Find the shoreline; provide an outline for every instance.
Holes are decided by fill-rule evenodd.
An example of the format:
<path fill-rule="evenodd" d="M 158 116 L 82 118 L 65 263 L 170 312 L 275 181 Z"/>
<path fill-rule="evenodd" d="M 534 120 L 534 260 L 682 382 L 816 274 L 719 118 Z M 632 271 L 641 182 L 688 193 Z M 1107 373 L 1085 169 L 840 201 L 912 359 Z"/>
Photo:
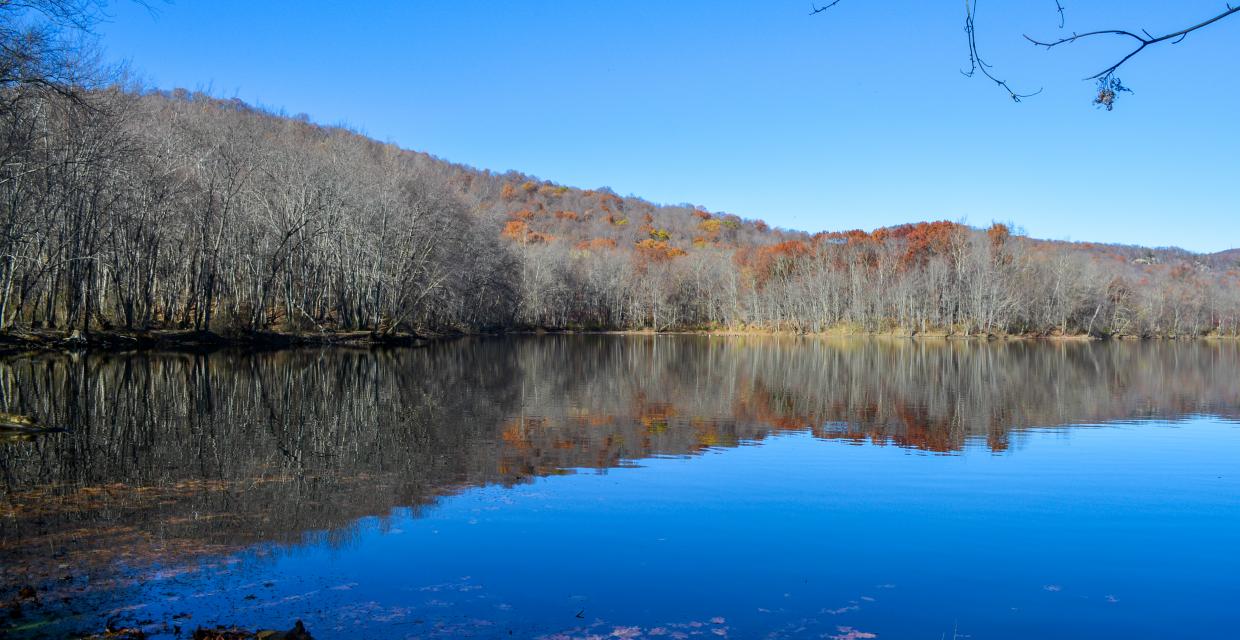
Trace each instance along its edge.
<path fill-rule="evenodd" d="M 106 330 L 83 334 L 78 331 L 31 330 L 11 332 L 0 332 L 0 355 L 28 352 L 67 352 L 90 351 L 114 352 L 135 351 L 155 351 L 204 352 L 243 347 L 262 350 L 275 350 L 308 346 L 405 347 L 423 346 L 433 341 L 456 337 L 452 334 L 438 335 L 419 335 L 407 333 L 384 334 L 368 331 L 302 332 L 251 331 L 223 333 L 199 330 L 164 330 L 130 331 Z"/>
<path fill-rule="evenodd" d="M 137 331 L 107 330 L 82 334 L 78 331 L 36 330 L 0 332 L 0 356 L 28 352 L 72 352 L 89 351 L 110 352 L 143 351 L 204 352 L 235 348 L 277 350 L 290 348 L 340 346 L 362 348 L 400 347 L 420 347 L 436 342 L 459 338 L 517 335 L 622 335 L 633 336 L 684 335 L 716 337 L 879 338 L 888 339 L 1003 342 L 1036 341 L 1061 342 L 1238 340 L 1240 336 L 1222 335 L 1156 336 L 1095 336 L 1076 334 L 965 334 L 940 331 L 910 333 L 901 331 L 873 332 L 837 329 L 820 332 L 766 329 L 676 329 L 661 331 L 646 329 L 599 329 L 522 328 L 492 332 L 427 334 L 399 333 L 386 334 L 370 331 L 293 332 L 257 331 L 222 333 L 192 330 L 159 330 Z"/>
<path fill-rule="evenodd" d="M 1148 341 L 1228 341 L 1240 339 L 1240 335 L 1157 335 L 1151 336 L 1125 335 L 1096 336 L 1084 334 L 1009 334 L 1005 333 L 995 334 L 978 333 L 968 334 L 939 331 L 915 332 L 911 333 L 897 330 L 884 331 L 831 330 L 815 332 L 780 329 L 674 329 L 659 331 L 648 329 L 542 329 L 511 330 L 502 335 L 625 335 L 633 336 L 684 335 L 731 337 L 786 337 L 823 338 L 877 338 L 923 340 L 997 341 L 1015 342 L 1028 341 L 1067 342 Z"/>

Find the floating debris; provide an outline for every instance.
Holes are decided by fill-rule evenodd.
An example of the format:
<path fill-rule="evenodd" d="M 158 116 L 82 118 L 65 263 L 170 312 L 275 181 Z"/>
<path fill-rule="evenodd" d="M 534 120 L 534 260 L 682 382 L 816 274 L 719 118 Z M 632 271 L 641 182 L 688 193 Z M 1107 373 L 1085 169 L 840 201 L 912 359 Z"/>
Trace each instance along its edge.
<path fill-rule="evenodd" d="M 148 637 L 141 629 L 133 628 L 117 628 L 115 629 L 109 629 L 100 634 L 86 636 L 81 640 L 144 640 Z"/>
<path fill-rule="evenodd" d="M 287 631 L 263 630 L 252 632 L 244 629 L 233 627 L 199 628 L 195 630 L 192 636 L 192 640 L 313 640 L 301 621 L 297 620 L 292 628 Z"/>

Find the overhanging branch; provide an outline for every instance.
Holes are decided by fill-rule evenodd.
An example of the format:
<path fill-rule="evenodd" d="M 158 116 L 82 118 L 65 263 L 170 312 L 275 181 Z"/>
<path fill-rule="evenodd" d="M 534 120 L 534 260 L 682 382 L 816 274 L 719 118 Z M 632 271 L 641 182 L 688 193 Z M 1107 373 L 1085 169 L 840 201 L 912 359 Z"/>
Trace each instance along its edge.
<path fill-rule="evenodd" d="M 1175 44 L 1181 41 L 1190 33 L 1208 26 L 1240 11 L 1240 7 L 1233 7 L 1228 3 L 1225 11 L 1211 18 L 1189 27 L 1161 36 L 1155 37 L 1145 30 L 1140 31 L 1143 35 L 1121 29 L 1106 29 L 1077 34 L 1051 41 L 1041 41 L 1027 35 L 1023 36 L 1035 45 L 1049 49 L 1061 45 L 1075 42 L 1081 39 L 1099 36 L 1115 36 L 1130 38 L 1137 42 L 1136 47 L 1117 62 L 1085 79 L 1098 80 L 1104 83 L 1112 78 L 1117 70 L 1129 60 L 1150 46 L 1169 41 Z"/>
<path fill-rule="evenodd" d="M 991 71 L 991 66 L 982 59 L 978 51 L 976 39 L 975 18 L 977 7 L 979 0 L 965 1 L 966 15 L 965 30 L 967 37 L 971 68 L 967 71 L 960 72 L 967 77 L 972 77 L 979 72 L 1005 90 L 1014 102 L 1019 102 L 1024 98 L 1031 97 L 1042 92 L 1041 88 L 1031 93 L 1019 93 L 1011 88 L 1007 82 L 995 76 Z"/>

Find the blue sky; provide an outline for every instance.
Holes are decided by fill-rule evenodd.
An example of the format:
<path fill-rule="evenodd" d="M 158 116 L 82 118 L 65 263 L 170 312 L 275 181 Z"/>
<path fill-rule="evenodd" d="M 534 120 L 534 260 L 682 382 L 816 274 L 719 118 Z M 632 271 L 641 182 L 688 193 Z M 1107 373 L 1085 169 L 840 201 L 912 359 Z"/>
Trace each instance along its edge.
<path fill-rule="evenodd" d="M 1133 90 L 1110 113 L 1091 107 L 1092 84 L 1080 79 L 1108 65 L 1129 47 L 1123 40 L 1084 42 L 1050 52 L 1035 49 L 1020 37 L 1118 27 L 1162 34 L 1222 11 L 1219 1 L 1065 0 L 1068 26 L 1061 32 L 1051 0 L 983 0 L 978 14 L 979 46 L 997 73 L 1018 88 L 1044 92 L 1017 105 L 992 84 L 960 75 L 967 64 L 961 1 L 846 1 L 813 18 L 801 0 L 634 2 L 467 1 L 366 3 L 183 1 L 147 9 L 135 3 L 114 3 L 98 31 L 108 58 L 126 61 L 150 86 L 206 90 L 331 124 L 346 124 L 374 137 L 484 169 L 518 170 L 574 187 L 608 187 L 662 203 L 688 202 L 807 231 L 876 227 L 926 219 L 1014 222 L 1035 237 L 1183 247 L 1200 252 L 1240 247 L 1240 127 L 1235 122 L 1240 88 L 1240 16 L 1229 18 L 1173 46 L 1150 49 L 1127 64 L 1120 76 Z"/>

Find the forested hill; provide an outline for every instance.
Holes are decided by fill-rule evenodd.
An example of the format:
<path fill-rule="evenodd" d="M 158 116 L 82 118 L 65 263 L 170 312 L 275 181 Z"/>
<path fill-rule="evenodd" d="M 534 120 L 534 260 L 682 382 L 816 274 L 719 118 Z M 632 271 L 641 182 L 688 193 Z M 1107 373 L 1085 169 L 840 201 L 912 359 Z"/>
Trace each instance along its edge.
<path fill-rule="evenodd" d="M 0 177 L 0 324 L 3 328 L 108 329 L 194 328 L 223 332 L 238 330 L 416 332 L 526 328 L 752 328 L 808 331 L 926 332 L 1170 336 L 1237 334 L 1240 321 L 1240 273 L 1234 253 L 1202 256 L 1176 250 L 1040 241 L 1015 235 L 1002 224 L 980 230 L 949 222 L 919 223 L 870 231 L 795 233 L 688 205 L 662 206 L 602 189 L 580 190 L 513 173 L 483 172 L 375 141 L 347 130 L 268 113 L 244 104 L 181 91 L 139 93 L 112 88 L 71 93 L 35 83 L 10 83 L 1 88 L 2 164 Z"/>

